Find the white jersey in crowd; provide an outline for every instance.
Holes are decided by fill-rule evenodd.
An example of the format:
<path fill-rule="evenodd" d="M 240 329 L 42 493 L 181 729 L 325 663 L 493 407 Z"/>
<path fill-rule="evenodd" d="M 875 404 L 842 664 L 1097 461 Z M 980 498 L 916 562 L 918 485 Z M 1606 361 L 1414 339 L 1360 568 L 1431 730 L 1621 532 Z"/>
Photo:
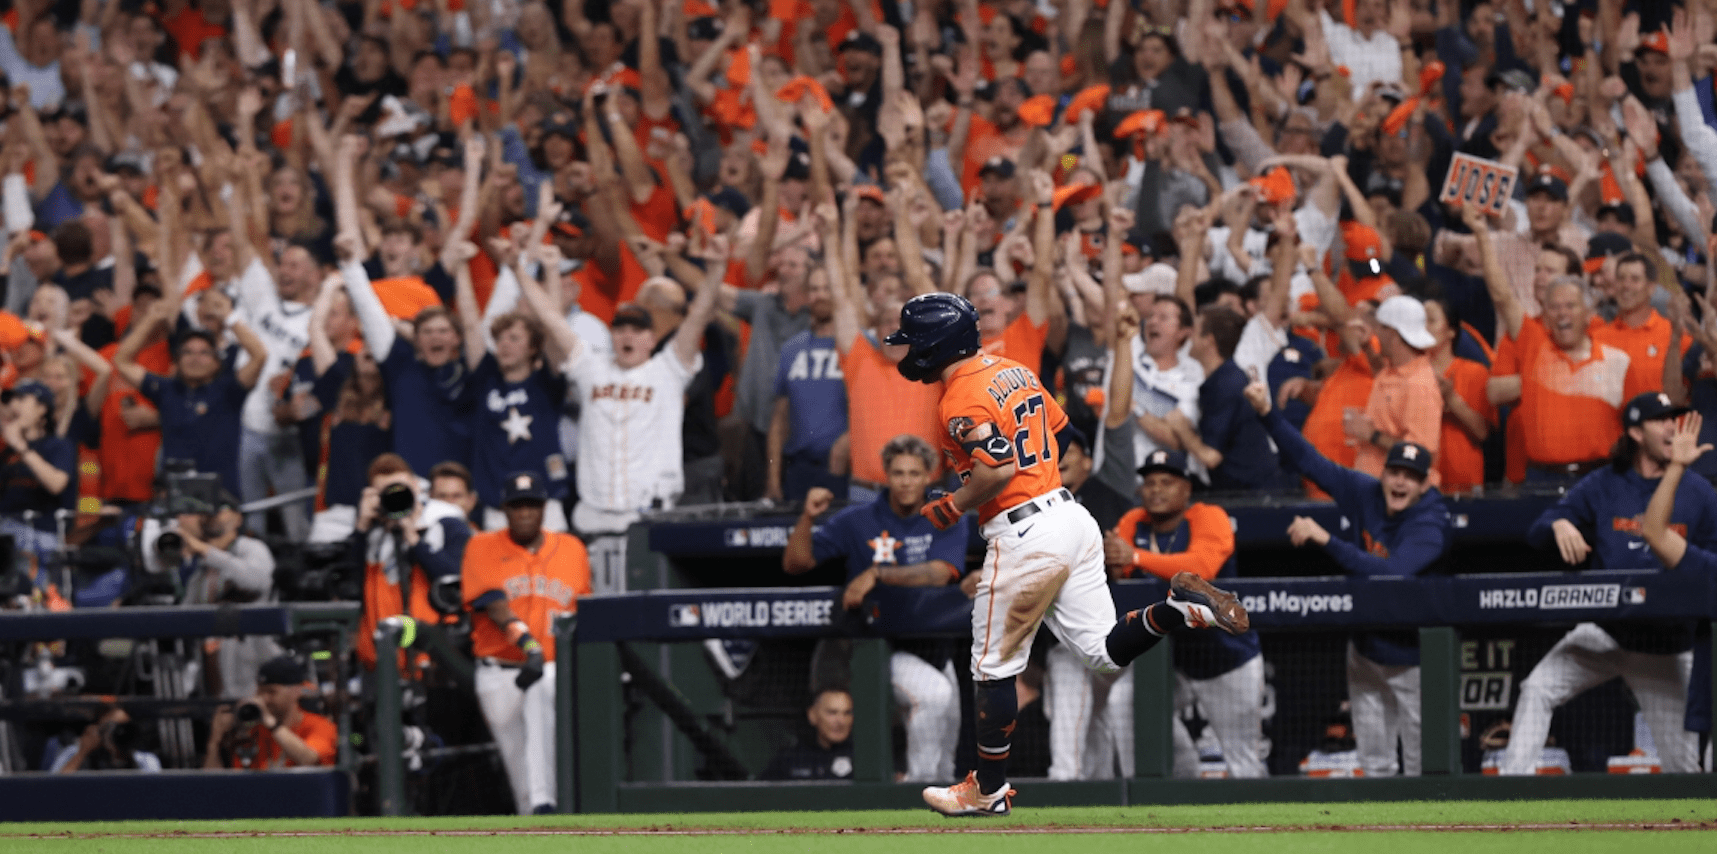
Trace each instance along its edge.
<path fill-rule="evenodd" d="M 268 352 L 268 360 L 256 385 L 246 397 L 241 418 L 244 427 L 254 432 L 268 434 L 283 429 L 274 419 L 272 407 L 279 395 L 271 387 L 271 380 L 281 374 L 291 374 L 297 362 L 309 345 L 308 333 L 312 310 L 309 305 L 282 300 L 278 297 L 273 279 L 259 260 L 253 259 L 238 279 L 234 310 L 258 336 Z M 249 357 L 241 351 L 238 367 L 242 367 Z"/>
<path fill-rule="evenodd" d="M 689 367 L 682 363 L 671 347 L 663 348 L 643 364 L 629 370 L 619 367 L 612 356 L 581 345 L 564 366 L 566 375 L 574 384 L 580 410 L 577 484 L 580 502 L 607 513 L 628 514 L 651 506 L 655 500 L 669 507 L 683 491 L 682 434 L 685 389 L 703 365 L 700 353 Z"/>

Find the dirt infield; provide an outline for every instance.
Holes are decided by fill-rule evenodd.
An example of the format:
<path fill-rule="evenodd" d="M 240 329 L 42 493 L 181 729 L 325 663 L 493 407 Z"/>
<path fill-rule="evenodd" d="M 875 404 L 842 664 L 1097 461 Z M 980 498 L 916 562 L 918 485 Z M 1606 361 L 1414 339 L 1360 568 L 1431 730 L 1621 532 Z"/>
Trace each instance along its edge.
<path fill-rule="evenodd" d="M 58 833 L 0 834 L 0 839 L 224 839 L 356 837 L 555 837 L 720 837 L 766 835 L 837 835 L 904 836 L 935 834 L 1059 835 L 1190 834 L 1250 834 L 1356 832 L 1474 832 L 1478 833 L 1556 831 L 1717 831 L 1717 821 L 1682 821 L 1678 819 L 1655 823 L 1592 823 L 1578 822 L 1518 824 L 1407 824 L 1375 825 L 1321 824 L 1317 825 L 1198 827 L 1032 826 L 995 823 L 981 819 L 974 822 L 952 821 L 945 827 L 881 828 L 864 827 L 743 829 L 727 827 L 540 828 L 484 829 L 391 829 L 224 831 L 217 832 L 165 831 L 157 833 L 115 833 L 66 831 Z"/>

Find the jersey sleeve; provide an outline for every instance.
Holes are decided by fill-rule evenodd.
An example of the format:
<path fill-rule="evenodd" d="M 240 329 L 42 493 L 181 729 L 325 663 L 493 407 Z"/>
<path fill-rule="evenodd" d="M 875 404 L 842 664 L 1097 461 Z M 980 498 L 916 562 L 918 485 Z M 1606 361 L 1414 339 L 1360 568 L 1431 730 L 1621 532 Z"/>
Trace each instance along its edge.
<path fill-rule="evenodd" d="M 474 537 L 467 542 L 460 564 L 461 590 L 467 608 L 473 608 L 476 601 L 492 592 L 500 593 L 500 581 L 489 572 L 493 559 L 492 550 L 489 546 L 489 537 Z"/>
<path fill-rule="evenodd" d="M 313 724 L 307 733 L 300 736 L 307 746 L 316 752 L 318 760 L 317 764 L 324 767 L 334 765 L 337 757 L 338 729 L 332 721 L 319 715 L 311 717 L 307 714 L 305 718 Z"/>
<path fill-rule="evenodd" d="M 152 403 L 159 407 L 161 399 L 165 378 L 157 374 L 146 372 L 142 382 L 138 387 L 139 393 Z"/>
<path fill-rule="evenodd" d="M 847 540 L 847 511 L 845 509 L 814 529 L 812 537 L 813 558 L 819 563 L 848 554 L 850 550 Z"/>

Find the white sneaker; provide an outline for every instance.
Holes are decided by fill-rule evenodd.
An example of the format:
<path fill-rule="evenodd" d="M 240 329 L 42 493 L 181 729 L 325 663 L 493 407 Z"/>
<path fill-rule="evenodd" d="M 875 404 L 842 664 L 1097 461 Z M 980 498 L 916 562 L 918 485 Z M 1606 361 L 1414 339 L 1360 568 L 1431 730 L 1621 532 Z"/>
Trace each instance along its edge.
<path fill-rule="evenodd" d="M 974 771 L 969 773 L 964 781 L 949 787 L 928 787 L 923 790 L 924 799 L 931 809 L 946 816 L 1005 816 L 1011 813 L 1011 797 L 1017 792 L 1004 782 L 994 794 L 982 794 Z"/>

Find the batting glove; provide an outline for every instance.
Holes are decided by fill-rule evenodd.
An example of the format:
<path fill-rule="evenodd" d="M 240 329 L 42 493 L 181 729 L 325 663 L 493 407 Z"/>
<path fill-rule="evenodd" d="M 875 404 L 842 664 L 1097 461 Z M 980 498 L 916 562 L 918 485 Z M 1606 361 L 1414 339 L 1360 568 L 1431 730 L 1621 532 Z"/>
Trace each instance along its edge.
<path fill-rule="evenodd" d="M 541 644 L 532 638 L 520 645 L 526 654 L 526 658 L 515 681 L 516 686 L 522 690 L 527 690 L 544 676 L 545 661 Z"/>
<path fill-rule="evenodd" d="M 946 530 L 958 522 L 963 513 L 956 507 L 953 494 L 941 494 L 928 502 L 921 508 L 920 513 L 932 522 L 935 527 L 940 530 Z"/>

